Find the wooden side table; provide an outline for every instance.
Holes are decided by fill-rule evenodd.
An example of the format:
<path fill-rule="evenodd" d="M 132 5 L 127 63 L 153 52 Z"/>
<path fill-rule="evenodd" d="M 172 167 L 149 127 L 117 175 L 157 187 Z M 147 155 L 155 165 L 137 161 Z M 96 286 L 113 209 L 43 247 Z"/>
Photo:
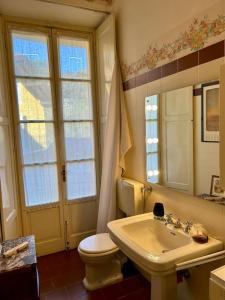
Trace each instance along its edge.
<path fill-rule="evenodd" d="M 37 262 L 34 236 L 29 236 L 11 240 L 5 241 L 1 244 L 2 248 L 0 258 L 0 299 L 9 300 L 39 300 L 39 280 L 37 266 Z M 19 253 L 15 256 L 8 258 L 3 257 L 2 253 L 26 241 L 28 241 L 29 247 L 25 250 Z"/>

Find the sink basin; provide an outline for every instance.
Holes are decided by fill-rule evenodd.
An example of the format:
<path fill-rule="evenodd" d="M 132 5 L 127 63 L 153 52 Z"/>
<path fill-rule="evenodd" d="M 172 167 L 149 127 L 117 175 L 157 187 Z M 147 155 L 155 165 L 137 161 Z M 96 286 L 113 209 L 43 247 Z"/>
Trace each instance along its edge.
<path fill-rule="evenodd" d="M 142 248 L 146 251 L 151 252 L 152 255 L 159 256 L 167 252 L 181 247 L 191 243 L 191 238 L 188 236 L 178 231 L 170 230 L 161 222 L 153 219 L 149 219 L 135 221 L 135 222 L 125 225 L 122 228 L 123 232 L 137 245 Z"/>
<path fill-rule="evenodd" d="M 200 244 L 196 242 L 187 234 L 182 231 L 182 229 L 175 229 L 172 227 L 167 226 L 161 221 L 155 220 L 152 213 L 144 214 L 117 220 L 108 223 L 109 232 L 112 239 L 125 254 L 132 260 L 143 270 L 149 274 L 156 274 L 162 276 L 176 271 L 176 264 L 182 262 L 222 250 L 224 246 L 222 242 L 210 236 L 208 242 L 204 244 Z"/>

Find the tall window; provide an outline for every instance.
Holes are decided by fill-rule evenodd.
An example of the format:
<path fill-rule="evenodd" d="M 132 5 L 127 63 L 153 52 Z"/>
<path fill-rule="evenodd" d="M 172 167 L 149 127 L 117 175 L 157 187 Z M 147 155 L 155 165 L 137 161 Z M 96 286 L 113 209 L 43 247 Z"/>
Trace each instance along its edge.
<path fill-rule="evenodd" d="M 65 155 L 67 174 L 67 199 L 72 200 L 78 198 L 87 197 L 96 194 L 95 169 L 95 159 L 94 140 L 93 119 L 91 77 L 89 58 L 89 42 L 82 40 L 66 37 L 59 37 L 58 42 L 60 69 L 60 76 L 61 94 L 63 113 L 64 136 L 65 142 Z"/>
<path fill-rule="evenodd" d="M 60 201 L 59 190 L 60 181 L 66 181 L 66 200 L 76 200 L 96 196 L 95 158 L 93 114 L 92 101 L 92 89 L 90 59 L 89 39 L 62 35 L 57 32 L 57 43 L 48 32 L 19 31 L 18 29 L 11 31 L 14 71 L 17 101 L 18 121 L 20 136 L 22 171 L 25 202 L 26 206 L 31 206 L 51 203 Z M 53 45 L 53 51 L 59 54 L 53 59 L 52 48 L 49 44 Z M 59 178 L 59 174 L 64 175 Z"/>
<path fill-rule="evenodd" d="M 158 123 L 158 108 L 159 102 L 158 95 L 154 95 L 152 96 L 146 97 L 145 101 L 145 105 L 146 127 L 146 163 L 147 181 L 154 183 L 158 183 L 159 181 L 159 149 L 158 142 L 159 144 Z"/>

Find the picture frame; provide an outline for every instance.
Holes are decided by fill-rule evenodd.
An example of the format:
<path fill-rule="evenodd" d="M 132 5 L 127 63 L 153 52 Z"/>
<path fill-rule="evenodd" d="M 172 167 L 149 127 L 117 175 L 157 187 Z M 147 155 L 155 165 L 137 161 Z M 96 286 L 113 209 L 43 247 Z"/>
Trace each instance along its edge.
<path fill-rule="evenodd" d="M 225 198 L 225 192 L 223 188 L 221 188 L 220 183 L 220 177 L 216 175 L 212 175 L 211 183 L 210 194 L 212 196 L 222 197 Z"/>
<path fill-rule="evenodd" d="M 218 143 L 219 141 L 219 90 L 220 84 L 219 86 L 219 81 L 216 81 L 207 83 L 201 85 L 202 89 L 202 96 L 201 94 L 202 102 L 202 116 L 201 120 L 202 124 L 202 142 L 211 142 Z"/>

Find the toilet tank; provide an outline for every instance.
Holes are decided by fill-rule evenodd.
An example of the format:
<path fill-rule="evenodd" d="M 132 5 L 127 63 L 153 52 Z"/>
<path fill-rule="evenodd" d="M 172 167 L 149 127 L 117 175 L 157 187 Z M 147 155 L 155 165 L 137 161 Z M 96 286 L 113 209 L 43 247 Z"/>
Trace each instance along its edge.
<path fill-rule="evenodd" d="M 126 178 L 122 178 L 118 180 L 117 185 L 118 207 L 119 205 L 120 210 L 126 214 L 126 216 L 130 216 L 140 214 L 144 212 L 144 199 L 142 191 L 144 184 L 134 180 Z"/>

